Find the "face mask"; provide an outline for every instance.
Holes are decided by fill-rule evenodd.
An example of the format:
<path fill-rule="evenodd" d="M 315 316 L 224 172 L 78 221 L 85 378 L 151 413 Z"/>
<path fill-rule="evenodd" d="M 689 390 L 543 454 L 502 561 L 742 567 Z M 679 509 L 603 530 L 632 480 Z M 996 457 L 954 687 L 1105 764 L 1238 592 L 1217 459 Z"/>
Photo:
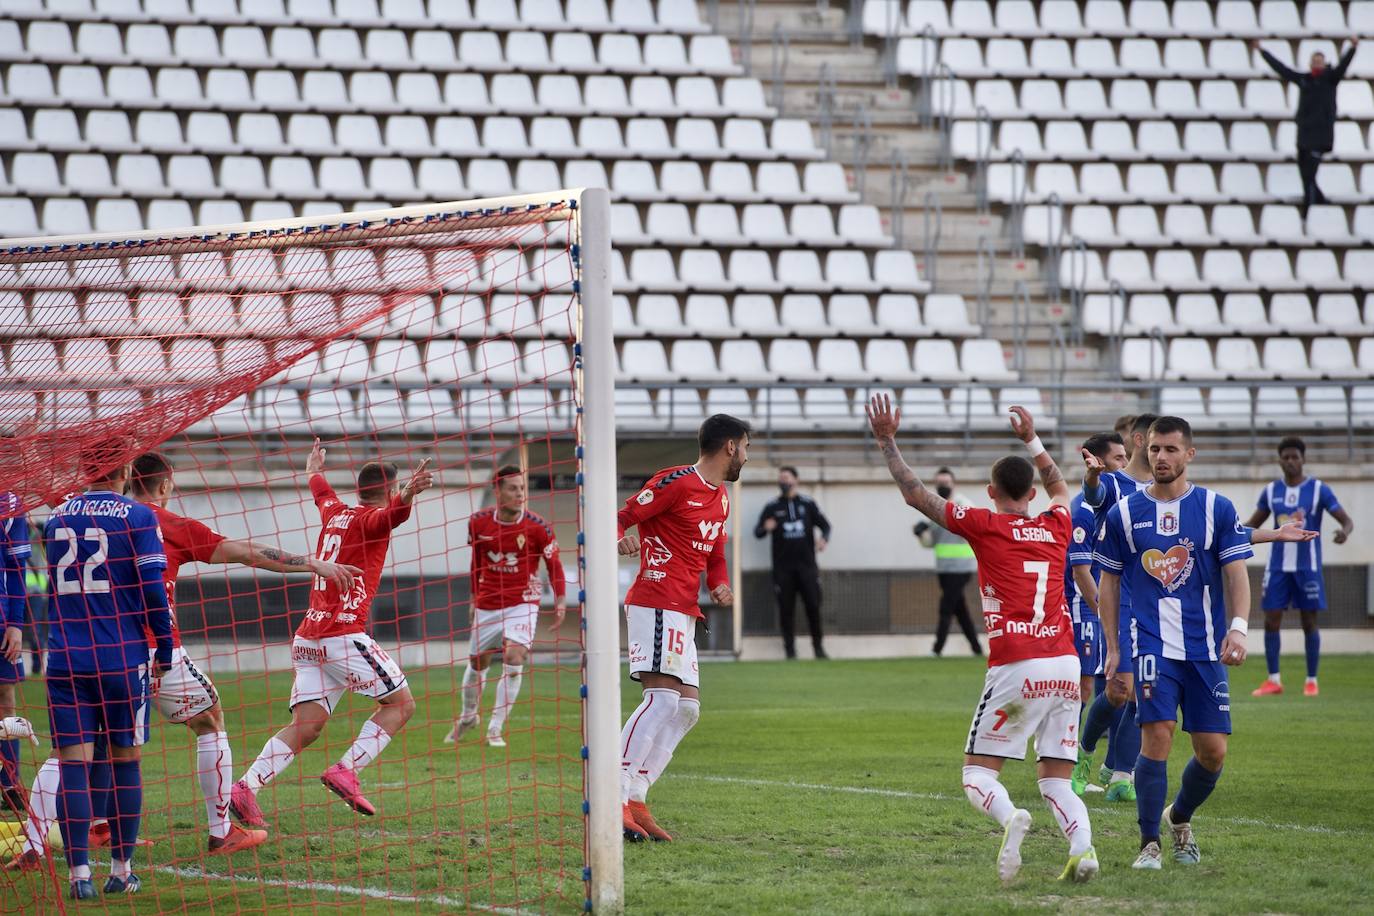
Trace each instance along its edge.
<path fill-rule="evenodd" d="M 791 489 L 789 485 L 780 483 L 778 486 L 780 492 L 784 497 L 789 495 Z"/>
<path fill-rule="evenodd" d="M 944 485 L 938 485 L 936 489 L 937 494 L 942 498 L 948 499 L 952 493 L 952 487 Z"/>

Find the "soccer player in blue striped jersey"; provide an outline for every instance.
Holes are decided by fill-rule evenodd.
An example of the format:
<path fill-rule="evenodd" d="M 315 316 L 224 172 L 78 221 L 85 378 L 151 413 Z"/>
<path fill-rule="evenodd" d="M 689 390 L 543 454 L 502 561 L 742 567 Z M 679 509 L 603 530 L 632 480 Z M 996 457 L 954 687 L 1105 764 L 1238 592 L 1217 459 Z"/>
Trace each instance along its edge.
<path fill-rule="evenodd" d="M 2 493 L 0 499 L 0 573 L 3 577 L 0 593 L 0 719 L 16 715 L 16 694 L 18 682 L 24 680 L 22 633 L 27 614 L 25 575 L 27 563 L 31 550 L 27 518 L 17 497 L 11 493 Z M 0 791 L 5 805 L 20 815 L 26 811 L 26 800 L 18 777 L 19 743 L 17 739 L 0 739 Z"/>
<path fill-rule="evenodd" d="M 58 506 L 45 525 L 44 539 L 51 583 L 48 692 L 53 741 L 60 761 L 59 820 L 66 849 L 73 900 L 96 897 L 89 866 L 89 831 L 92 815 L 91 772 L 97 733 L 103 730 L 110 749 L 113 793 L 107 814 L 111 829 L 112 872 L 103 890 L 107 894 L 137 893 L 140 881 L 132 872 L 132 855 L 137 842 L 142 806 L 140 748 L 147 741 L 150 701 L 149 680 L 166 672 L 172 659 L 172 625 L 163 577 L 166 561 L 153 509 L 122 495 L 130 471 L 127 464 L 110 467 L 111 452 L 84 453 L 81 460 L 91 487 Z M 154 662 L 150 673 L 148 631 L 155 641 Z"/>
<path fill-rule="evenodd" d="M 1211 794 L 1221 773 L 1231 730 L 1227 667 L 1245 662 L 1250 592 L 1244 561 L 1253 555 L 1249 534 L 1228 498 L 1188 482 L 1187 468 L 1194 455 L 1190 424 L 1178 417 L 1161 417 L 1150 426 L 1147 444 L 1154 482 L 1110 508 L 1094 554 L 1102 568 L 1098 608 L 1107 630 L 1116 625 L 1122 584 L 1130 588 L 1133 599 L 1130 637 L 1143 746 L 1135 770 L 1141 848 L 1134 869 L 1161 869 L 1160 822 L 1165 820 L 1172 834 L 1174 861 L 1190 865 L 1201 860 L 1191 827 L 1192 814 Z M 1180 708 L 1184 728 L 1191 736 L 1194 755 L 1185 768 L 1177 798 L 1165 808 L 1168 760 Z M 1117 645 L 1108 641 L 1105 674 L 1110 678 L 1123 662 Z"/>
<path fill-rule="evenodd" d="M 1320 635 L 1317 612 L 1326 609 L 1320 541 L 1313 540 L 1306 543 L 1282 543 L 1273 548 L 1264 576 L 1261 607 L 1265 614 L 1264 640 L 1268 677 L 1251 695 L 1258 696 L 1281 694 L 1283 690 L 1280 674 L 1281 623 L 1284 611 L 1290 608 L 1299 610 L 1304 633 L 1307 677 L 1303 694 L 1318 696 L 1317 678 L 1320 652 Z M 1300 523 L 1306 531 L 1320 532 L 1324 514 L 1328 512 L 1342 525 L 1332 538 L 1336 544 L 1344 544 L 1353 530 L 1353 521 L 1340 504 L 1330 487 L 1320 480 L 1304 475 L 1306 445 L 1299 437 L 1286 437 L 1278 443 L 1278 457 L 1283 476 L 1271 482 L 1261 491 L 1256 509 L 1246 524 L 1257 529 L 1273 514 L 1276 528 L 1290 522 Z"/>

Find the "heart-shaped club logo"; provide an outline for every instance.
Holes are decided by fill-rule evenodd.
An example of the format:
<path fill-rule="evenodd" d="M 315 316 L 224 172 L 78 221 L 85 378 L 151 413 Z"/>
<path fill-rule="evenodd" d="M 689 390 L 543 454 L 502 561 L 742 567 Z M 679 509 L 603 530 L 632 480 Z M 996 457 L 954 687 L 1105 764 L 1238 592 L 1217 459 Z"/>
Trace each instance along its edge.
<path fill-rule="evenodd" d="M 1154 577 L 1168 590 L 1172 591 L 1182 584 L 1182 579 L 1192 564 L 1189 549 L 1181 544 L 1171 547 L 1166 553 L 1154 548 L 1146 550 L 1141 557 L 1143 567 L 1147 573 Z"/>

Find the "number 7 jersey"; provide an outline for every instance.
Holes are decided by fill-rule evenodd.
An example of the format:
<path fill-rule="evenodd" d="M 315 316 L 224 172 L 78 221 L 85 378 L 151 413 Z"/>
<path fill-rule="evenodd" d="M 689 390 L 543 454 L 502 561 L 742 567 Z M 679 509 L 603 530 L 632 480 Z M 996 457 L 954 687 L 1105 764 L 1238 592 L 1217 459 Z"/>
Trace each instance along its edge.
<path fill-rule="evenodd" d="M 989 668 L 1027 659 L 1076 655 L 1064 592 L 1065 570 L 1073 526 L 1071 512 L 1060 504 L 1032 518 L 947 502 L 945 513 L 945 528 L 969 541 L 977 559 L 981 602 L 989 643 Z"/>

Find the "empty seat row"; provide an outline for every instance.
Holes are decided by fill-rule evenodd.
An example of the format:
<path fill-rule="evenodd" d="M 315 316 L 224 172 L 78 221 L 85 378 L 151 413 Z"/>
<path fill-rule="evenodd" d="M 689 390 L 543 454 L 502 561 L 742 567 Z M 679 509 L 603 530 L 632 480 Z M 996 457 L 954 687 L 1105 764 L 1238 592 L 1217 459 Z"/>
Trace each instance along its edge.
<path fill-rule="evenodd" d="M 1358 358 L 1349 338 L 1341 337 L 1314 338 L 1309 349 L 1301 339 L 1286 337 L 1271 337 L 1264 340 L 1262 355 L 1254 340 L 1247 337 L 1221 338 L 1214 343 L 1204 338 L 1176 337 L 1165 344 L 1151 338 L 1130 338 L 1121 343 L 1121 372 L 1125 378 L 1154 379 L 1312 379 L 1365 378 L 1374 373 L 1374 336 L 1359 340 Z"/>
<path fill-rule="evenodd" d="M 668 250 L 642 248 L 631 252 L 627 269 L 618 248 L 612 252 L 611 270 L 613 287 L 620 290 L 730 292 L 877 292 L 881 291 L 910 292 L 924 291 L 928 285 L 919 278 L 914 254 L 906 250 L 886 249 L 871 251 L 832 249 L 827 252 L 807 249 L 784 249 L 776 253 L 739 249 L 729 251 L 726 258 L 715 248 L 685 249 L 676 255 Z"/>
<path fill-rule="evenodd" d="M 1184 293 L 1172 300 L 1163 294 L 1139 293 L 1130 295 L 1128 305 L 1121 298 L 1096 293 L 1084 297 L 1082 319 L 1084 330 L 1103 335 L 1176 334 L 1266 336 L 1276 334 L 1374 336 L 1374 293 L 1365 296 L 1363 311 L 1355 295 L 1344 293 L 1325 293 L 1315 297 L 1315 312 L 1312 298 L 1302 293 L 1278 293 L 1269 298 L 1268 308 L 1261 296 L 1251 293 L 1228 293 L 1222 299 L 1220 310 L 1215 296 L 1208 293 Z"/>
<path fill-rule="evenodd" d="M 612 237 L 619 244 L 652 243 L 676 245 L 696 245 L 707 241 L 727 245 L 792 245 L 799 242 L 826 245 L 890 245 L 892 240 L 884 228 L 878 209 L 870 205 L 843 205 L 836 214 L 826 204 L 800 204 L 790 207 L 790 214 L 777 204 L 748 204 L 737 210 L 734 205 L 703 203 L 691 208 L 679 203 L 653 203 L 641 221 L 639 206 L 631 204 L 614 204 L 612 208 Z"/>
<path fill-rule="evenodd" d="M 815 346 L 804 340 L 776 339 L 767 344 L 766 359 L 764 345 L 756 340 L 726 340 L 718 344 L 705 340 L 677 340 L 668 347 L 656 339 L 628 340 L 622 344 L 621 378 L 641 383 L 653 383 L 713 379 L 726 383 L 765 383 L 771 381 L 872 381 L 889 383 L 924 380 L 1013 380 L 1016 375 L 1007 369 L 1001 345 L 996 340 L 970 339 L 957 346 L 952 341 L 939 339 L 917 340 L 914 347 L 905 340 L 876 338 L 861 342 L 850 339 L 823 339 Z"/>
<path fill-rule="evenodd" d="M 689 294 L 680 305 L 678 295 L 640 294 L 633 306 L 628 296 L 613 296 L 613 322 L 617 337 L 653 336 L 664 337 L 692 336 L 715 338 L 750 336 L 759 338 L 782 337 L 977 336 L 981 329 L 969 320 L 967 305 L 961 294 L 929 294 L 924 299 L 924 314 L 916 296 L 903 293 L 879 294 L 874 307 L 866 295 L 842 293 L 824 297 L 812 294 L 787 294 L 779 302 L 771 295 L 743 293 L 730 297 L 713 294 Z M 548 334 L 567 325 L 551 324 L 547 317 L 540 326 Z M 528 320 L 516 323 L 528 327 Z"/>
<path fill-rule="evenodd" d="M 1266 0 L 1257 4 L 1251 0 L 1221 0 L 1215 4 L 1206 0 L 1085 0 L 1043 0 L 1039 3 L 1028 0 L 909 0 L 866 0 L 862 19 L 866 32 L 883 34 L 894 21 L 913 34 L 929 26 L 940 33 L 995 36 L 1010 35 L 1036 36 L 1052 30 L 1055 34 L 1158 35 L 1239 35 L 1256 37 L 1274 35 L 1342 35 L 1348 31 L 1358 34 L 1374 26 L 1374 10 L 1362 9 L 1363 3 L 1350 3 L 1349 17 L 1336 0 Z"/>
<path fill-rule="evenodd" d="M 1297 251 L 1295 259 L 1285 249 L 1255 249 L 1246 254 L 1232 249 L 1211 249 L 1202 252 L 1200 260 L 1194 250 L 1159 250 L 1152 255 L 1135 249 L 1118 249 L 1106 254 L 1105 265 L 1100 252 L 1089 251 L 1073 266 L 1073 255 L 1066 252 L 1061 262 L 1061 275 L 1084 289 L 1102 289 L 1114 280 L 1130 290 L 1169 289 L 1177 290 L 1232 289 L 1363 289 L 1374 285 L 1374 250 L 1349 248 L 1339 260 L 1336 252 L 1322 248 Z"/>
<path fill-rule="evenodd" d="M 1022 219 L 1027 240 L 1041 242 L 1071 236 L 1080 237 L 1096 248 L 1121 244 L 1145 246 L 1236 244 L 1333 245 L 1357 245 L 1374 241 L 1374 205 L 1355 205 L 1349 219 L 1343 206 L 1313 206 L 1304 219 L 1298 207 L 1287 204 L 1267 204 L 1260 207 L 1257 227 L 1252 206 L 1243 205 L 1217 205 L 1209 207 L 1179 203 L 1159 208 L 1147 205 L 1125 205 L 1118 207 L 1082 204 L 1066 208 L 1051 208 L 1041 205 L 1028 205 Z"/>
<path fill-rule="evenodd" d="M 1170 386 L 1160 389 L 1160 408 L 1162 413 L 1189 418 L 1195 425 L 1246 430 L 1259 426 L 1269 428 L 1281 425 L 1287 430 L 1297 427 L 1322 428 L 1347 428 L 1348 422 L 1366 428 L 1374 424 L 1374 385 L 1353 386 L 1349 397 L 1343 387 L 1309 385 L 1301 393 L 1293 386 L 1261 386 L 1253 397 L 1248 387 L 1212 387 L 1205 401 L 1200 387 Z"/>
<path fill-rule="evenodd" d="M 988 190 L 994 199 L 1004 201 L 1016 199 L 1022 186 L 1028 186 L 1030 196 L 1043 200 L 1053 193 L 1065 202 L 1108 203 L 1122 202 L 1193 203 L 1218 203 L 1232 201 L 1275 202 L 1275 198 L 1298 200 L 1303 193 L 1296 164 L 1280 163 L 1263 166 L 1252 163 L 1199 164 L 1182 163 L 1169 167 L 1159 163 L 1134 163 L 1123 168 L 1112 162 L 1079 164 L 1043 163 L 1023 169 L 1009 163 L 992 163 L 988 170 Z M 1341 163 L 1328 163 L 1321 166 L 1320 183 L 1328 198 L 1365 200 L 1374 194 L 1374 163 L 1361 166 L 1358 182 L 1351 166 Z"/>
<path fill-rule="evenodd" d="M 689 41 L 679 34 L 604 34 L 593 44 L 593 36 L 582 30 L 548 34 L 544 31 L 488 31 L 427 29 L 270 27 L 238 23 L 219 28 L 208 25 L 182 25 L 170 32 L 158 23 L 133 24 L 121 29 L 117 23 L 87 22 L 73 30 L 63 21 L 33 21 L 22 33 L 16 21 L 0 24 L 0 35 L 11 56 L 22 51 L 42 62 L 84 57 L 108 62 L 159 61 L 198 65 L 232 62 L 239 65 L 309 66 L 325 64 L 351 70 L 375 66 L 397 69 L 420 67 L 481 70 L 602 69 L 633 72 L 646 66 L 671 72 L 692 69 L 707 71 L 736 70 L 724 38 L 699 34 Z"/>

